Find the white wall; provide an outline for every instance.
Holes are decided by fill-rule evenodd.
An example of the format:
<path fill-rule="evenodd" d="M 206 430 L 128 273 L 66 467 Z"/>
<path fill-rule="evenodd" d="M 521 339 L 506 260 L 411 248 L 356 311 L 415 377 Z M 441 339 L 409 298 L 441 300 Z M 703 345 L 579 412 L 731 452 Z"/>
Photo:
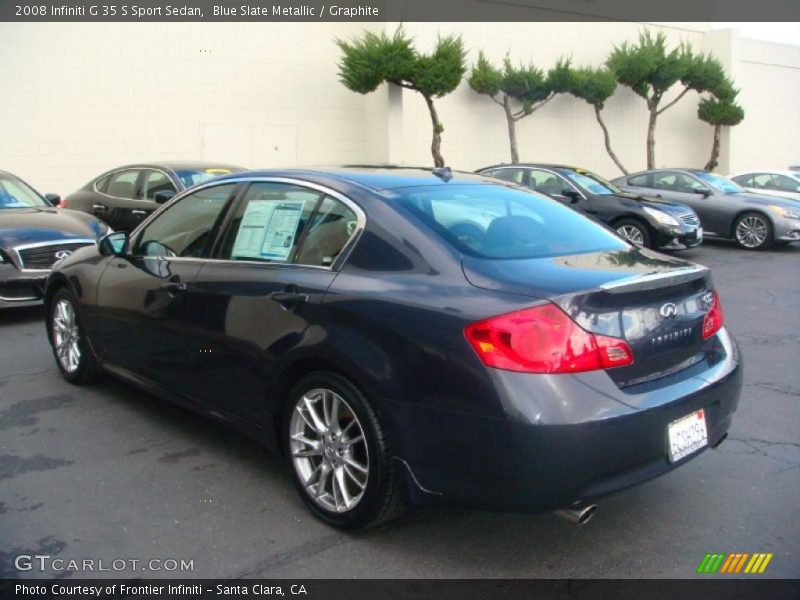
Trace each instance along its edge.
<path fill-rule="evenodd" d="M 353 38 L 365 28 L 394 30 L 394 24 L 312 23 L 6 24 L 0 24 L 0 133 L 0 168 L 20 175 L 42 191 L 67 194 L 107 168 L 135 161 L 212 158 L 243 163 L 248 167 L 381 162 L 430 165 L 430 123 L 424 103 L 416 93 L 384 87 L 366 97 L 349 91 L 338 82 L 336 37 Z M 747 119 L 732 131 L 720 170 L 758 165 L 782 167 L 800 160 L 800 48 L 747 40 L 722 32 L 708 32 L 705 23 L 657 25 L 675 45 L 683 40 L 720 55 L 741 88 Z M 509 51 L 515 60 L 532 60 L 545 69 L 566 53 L 578 64 L 600 65 L 614 44 L 635 39 L 644 25 L 633 23 L 410 23 L 405 26 L 423 49 L 432 47 L 437 33 L 462 33 L 473 63 L 480 48 L 498 62 Z M 564 162 L 581 165 L 611 177 L 619 174 L 603 148 L 601 131 L 588 104 L 563 95 L 518 124 L 522 160 Z M 463 84 L 451 95 L 436 102 L 445 127 L 443 154 L 455 168 L 471 169 L 509 159 L 505 121 L 501 109 Z M 710 151 L 711 128 L 696 119 L 697 94 L 690 94 L 659 118 L 656 153 L 658 165 L 703 166 Z M 605 114 L 616 152 L 631 170 L 644 168 L 647 113 L 642 99 L 622 87 L 608 103 Z"/>

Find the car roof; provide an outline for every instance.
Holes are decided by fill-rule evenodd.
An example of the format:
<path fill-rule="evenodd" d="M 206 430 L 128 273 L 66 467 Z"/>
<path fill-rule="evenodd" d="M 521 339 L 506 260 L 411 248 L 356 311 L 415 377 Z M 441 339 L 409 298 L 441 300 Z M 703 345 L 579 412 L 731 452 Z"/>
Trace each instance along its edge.
<path fill-rule="evenodd" d="M 174 171 L 183 170 L 200 170 L 212 168 L 223 168 L 231 170 L 245 170 L 241 166 L 217 162 L 207 161 L 166 161 L 146 162 L 122 165 L 109 170 L 114 171 L 131 168 L 163 168 L 170 169 Z"/>
<path fill-rule="evenodd" d="M 786 169 L 752 169 L 748 170 L 742 171 L 730 174 L 731 177 L 745 175 L 761 173 L 772 174 L 776 174 L 783 175 L 795 178 L 800 177 L 800 172 Z"/>
<path fill-rule="evenodd" d="M 535 163 L 525 162 L 527 163 L 505 164 L 500 164 L 484 167 L 477 171 L 482 171 L 490 169 L 505 168 L 514 168 L 518 167 L 535 168 L 564 169 L 589 171 L 590 170 L 566 164 L 550 163 Z"/>
<path fill-rule="evenodd" d="M 472 173 L 445 169 L 450 177 L 434 174 L 435 169 L 384 165 L 377 166 L 367 165 L 345 165 L 347 166 L 259 170 L 245 171 L 220 177 L 215 181 L 265 177 L 306 178 L 315 180 L 332 179 L 357 185 L 379 191 L 410 187 L 464 184 L 497 184 L 496 180 Z"/>

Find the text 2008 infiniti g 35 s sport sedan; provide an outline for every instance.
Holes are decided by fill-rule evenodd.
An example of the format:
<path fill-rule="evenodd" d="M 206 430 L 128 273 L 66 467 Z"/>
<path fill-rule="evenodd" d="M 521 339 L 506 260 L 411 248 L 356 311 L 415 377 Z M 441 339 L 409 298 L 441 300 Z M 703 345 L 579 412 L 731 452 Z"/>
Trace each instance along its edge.
<path fill-rule="evenodd" d="M 302 498 L 316 515 L 335 526 L 356 527 L 387 519 L 405 503 L 469 506 L 518 511 L 568 508 L 585 520 L 596 498 L 669 471 L 724 439 L 739 400 L 742 372 L 737 346 L 725 328 L 719 299 L 706 268 L 638 248 L 558 201 L 481 176 L 436 170 L 350 168 L 334 170 L 278 170 L 232 174 L 180 194 L 130 234 L 117 232 L 67 258 L 47 280 L 48 331 L 59 368 L 68 381 L 84 384 L 102 369 L 157 394 L 226 421 L 286 453 Z M 465 223 L 479 224 L 484 234 L 471 236 L 468 245 L 450 231 Z"/>

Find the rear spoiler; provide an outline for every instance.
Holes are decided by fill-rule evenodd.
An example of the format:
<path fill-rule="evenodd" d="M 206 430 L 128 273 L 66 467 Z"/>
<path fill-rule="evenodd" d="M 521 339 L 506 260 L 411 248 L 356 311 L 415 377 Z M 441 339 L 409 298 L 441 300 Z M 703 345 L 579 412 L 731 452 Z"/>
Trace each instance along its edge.
<path fill-rule="evenodd" d="M 709 268 L 698 265 L 642 274 L 620 279 L 600 285 L 599 288 L 612 293 L 627 293 L 632 291 L 653 289 L 665 285 L 677 285 L 706 276 L 709 272 Z"/>

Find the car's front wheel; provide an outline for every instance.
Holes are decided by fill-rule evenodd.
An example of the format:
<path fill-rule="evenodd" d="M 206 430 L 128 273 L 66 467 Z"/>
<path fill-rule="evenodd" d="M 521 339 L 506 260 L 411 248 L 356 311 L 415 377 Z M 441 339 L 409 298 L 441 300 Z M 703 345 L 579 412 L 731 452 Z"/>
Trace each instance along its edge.
<path fill-rule="evenodd" d="M 77 301 L 73 293 L 68 288 L 61 288 L 54 296 L 50 304 L 49 319 L 51 344 L 56 362 L 64 378 L 71 383 L 80 384 L 88 383 L 97 377 L 97 365 L 86 335 L 85 330 L 77 309 Z"/>
<path fill-rule="evenodd" d="M 634 219 L 623 219 L 615 224 L 615 229 L 620 236 L 637 246 L 649 248 L 651 243 L 650 235 L 646 226 L 642 223 Z"/>
<path fill-rule="evenodd" d="M 285 449 L 291 463 L 296 485 L 304 501 L 314 513 L 329 524 L 344 528 L 366 527 L 390 519 L 402 510 L 396 461 L 392 460 L 389 438 L 384 424 L 360 390 L 342 377 L 333 373 L 320 372 L 308 375 L 297 384 L 291 394 L 284 420 Z"/>
<path fill-rule="evenodd" d="M 762 250 L 767 248 L 771 245 L 773 235 L 771 222 L 766 217 L 758 213 L 746 213 L 738 218 L 734 225 L 734 239 L 740 247 L 749 250 Z"/>

